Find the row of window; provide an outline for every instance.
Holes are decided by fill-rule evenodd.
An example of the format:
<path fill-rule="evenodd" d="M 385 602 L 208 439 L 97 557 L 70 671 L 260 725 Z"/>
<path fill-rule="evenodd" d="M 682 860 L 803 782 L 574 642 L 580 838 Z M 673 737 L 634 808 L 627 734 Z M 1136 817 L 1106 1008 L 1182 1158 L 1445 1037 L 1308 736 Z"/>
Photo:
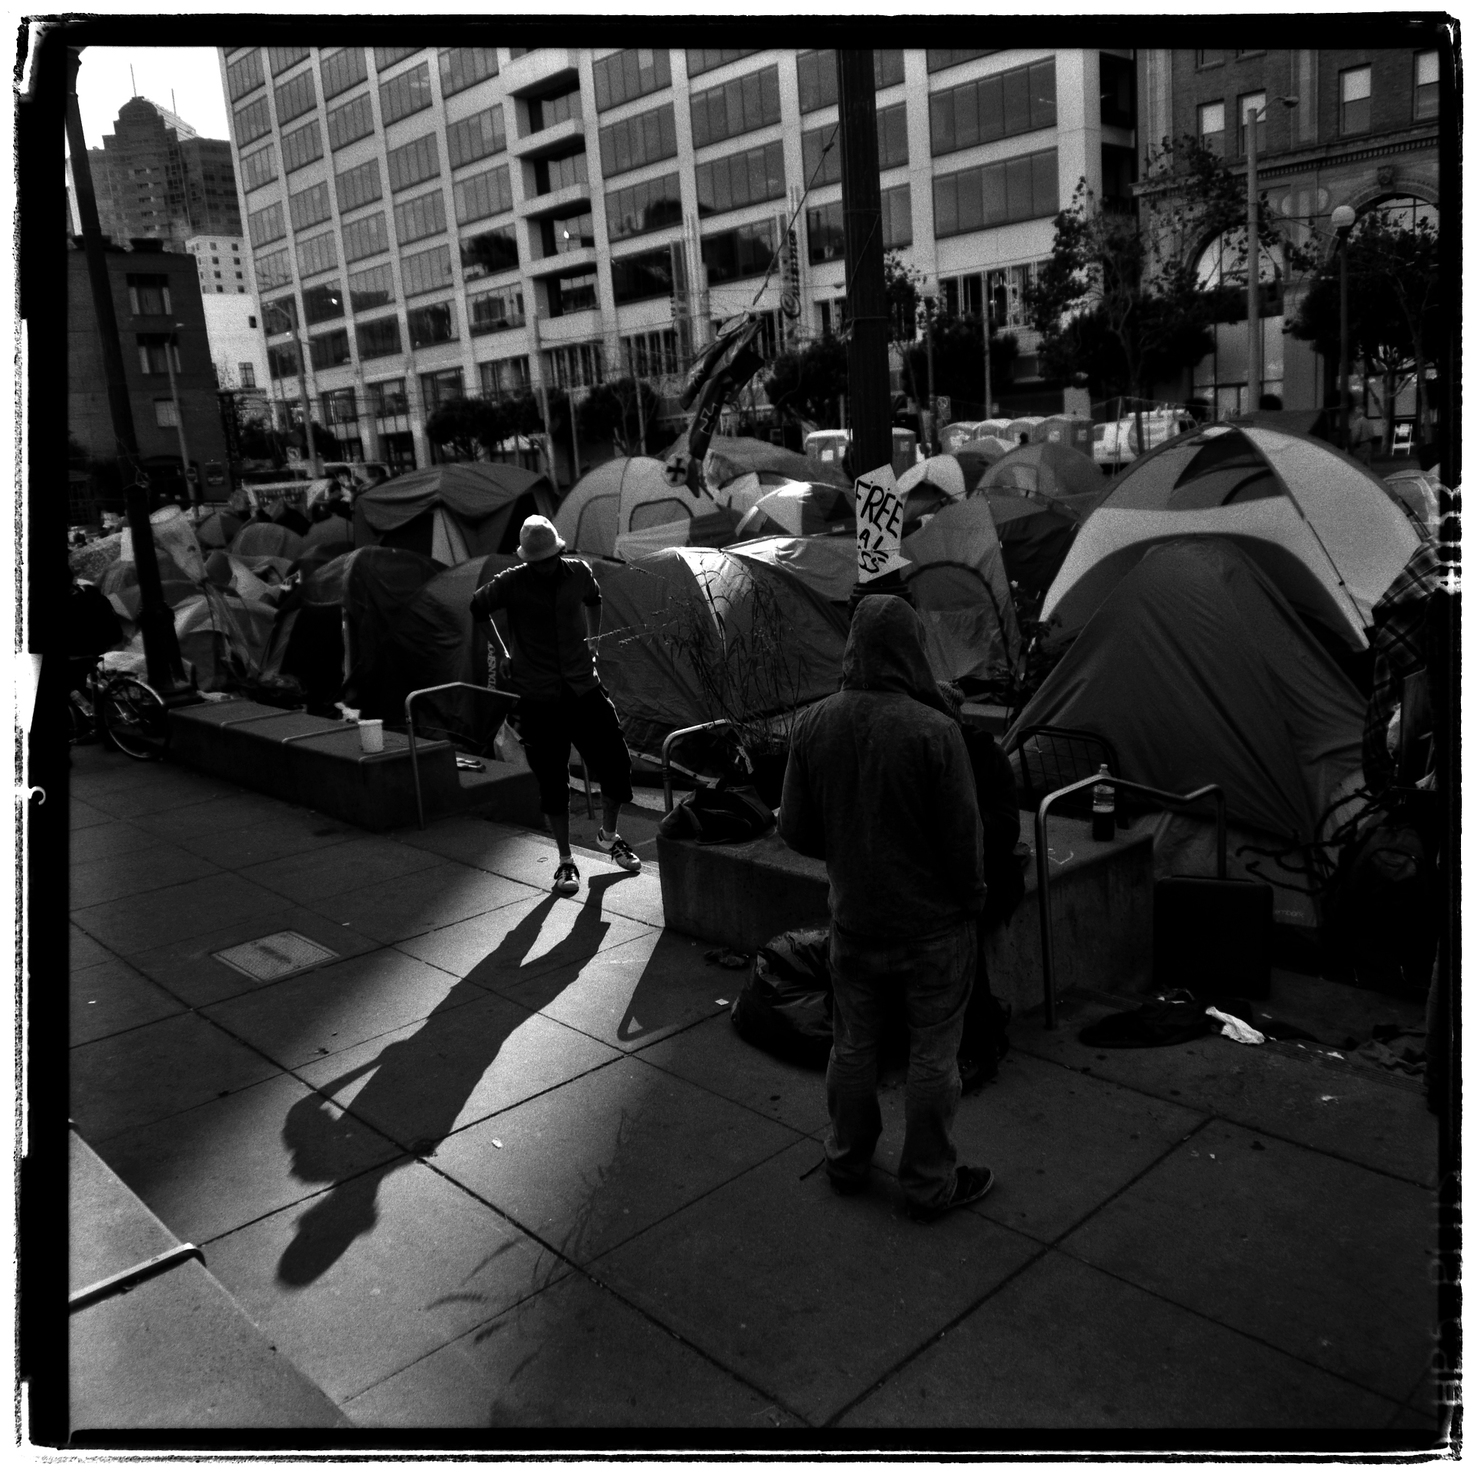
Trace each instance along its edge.
<path fill-rule="evenodd" d="M 677 146 L 672 103 L 666 103 L 657 108 L 604 127 L 599 131 L 599 148 L 603 175 L 610 176 L 676 156 Z"/>
<path fill-rule="evenodd" d="M 836 62 L 836 51 L 829 49 L 799 53 L 796 63 L 800 109 L 804 114 L 838 103 Z M 876 90 L 903 82 L 904 77 L 903 50 L 875 50 L 874 55 L 874 77 Z"/>
<path fill-rule="evenodd" d="M 842 260 L 844 255 L 844 223 L 842 201 L 808 209 L 807 216 L 808 258 L 814 264 Z M 881 191 L 881 220 L 883 244 L 886 249 L 907 247 L 913 241 L 910 187 L 907 183 Z"/>
<path fill-rule="evenodd" d="M 803 176 L 809 189 L 841 181 L 841 155 L 840 130 L 838 124 L 826 124 L 806 131 L 802 134 Z M 908 142 L 905 104 L 901 103 L 877 110 L 876 118 L 880 170 L 908 164 Z"/>
<path fill-rule="evenodd" d="M 1056 75 L 1054 59 L 1050 58 L 1024 67 L 1015 68 L 930 95 L 931 153 L 937 156 L 1056 125 Z"/>
<path fill-rule="evenodd" d="M 692 96 L 690 105 L 693 143 L 697 149 L 780 121 L 778 70 L 774 65 Z"/>

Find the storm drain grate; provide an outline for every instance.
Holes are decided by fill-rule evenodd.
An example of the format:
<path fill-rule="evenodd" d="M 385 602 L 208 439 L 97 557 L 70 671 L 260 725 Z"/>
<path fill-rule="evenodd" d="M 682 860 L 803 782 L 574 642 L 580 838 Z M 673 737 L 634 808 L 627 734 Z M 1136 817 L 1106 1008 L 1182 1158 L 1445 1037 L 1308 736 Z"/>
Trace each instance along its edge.
<path fill-rule="evenodd" d="M 233 969 L 258 981 L 267 981 L 336 958 L 338 953 L 296 932 L 284 931 L 246 942 L 228 949 L 212 953 L 214 957 Z"/>

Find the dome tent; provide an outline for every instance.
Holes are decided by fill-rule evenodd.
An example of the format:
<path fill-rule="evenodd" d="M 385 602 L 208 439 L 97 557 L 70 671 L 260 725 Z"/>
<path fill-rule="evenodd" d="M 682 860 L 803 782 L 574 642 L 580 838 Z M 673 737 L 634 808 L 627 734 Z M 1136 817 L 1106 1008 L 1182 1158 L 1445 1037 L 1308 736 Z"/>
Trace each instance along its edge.
<path fill-rule="evenodd" d="M 652 457 L 615 458 L 587 473 L 563 499 L 553 521 L 572 553 L 613 559 L 624 540 L 631 551 L 635 540 L 637 554 L 646 553 L 642 545 L 656 541 L 658 546 L 723 544 L 733 533 L 735 519 L 725 516 L 707 492 L 696 497 L 685 487 L 673 487 L 663 476 L 663 465 Z"/>
<path fill-rule="evenodd" d="M 1079 529 L 1079 519 L 1055 499 L 998 491 L 977 495 L 984 500 L 992 516 L 1002 548 L 1002 557 L 1009 580 L 1017 583 L 1021 592 L 1031 599 L 1040 598 L 1050 585 L 1064 561 Z"/>
<path fill-rule="evenodd" d="M 1016 491 L 1062 498 L 1075 495 L 1099 495 L 1107 483 L 1097 464 L 1082 453 L 1060 442 L 1042 442 L 1018 446 L 993 463 L 977 486 L 983 490 Z"/>

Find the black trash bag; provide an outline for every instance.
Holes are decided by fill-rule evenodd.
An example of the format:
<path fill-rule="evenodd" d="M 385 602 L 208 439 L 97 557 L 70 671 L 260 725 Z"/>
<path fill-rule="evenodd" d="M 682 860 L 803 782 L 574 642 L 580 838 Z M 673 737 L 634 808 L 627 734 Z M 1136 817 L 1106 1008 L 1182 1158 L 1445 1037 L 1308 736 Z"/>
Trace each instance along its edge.
<path fill-rule="evenodd" d="M 829 930 L 825 927 L 784 932 L 759 949 L 750 975 L 730 1010 L 732 1026 L 749 1043 L 781 1059 L 810 1068 L 825 1068 L 832 1045 L 832 996 L 828 958 Z"/>
<path fill-rule="evenodd" d="M 766 835 L 775 827 L 775 816 L 753 787 L 721 783 L 717 786 L 700 786 L 689 799 L 679 803 L 659 822 L 658 835 L 669 838 L 688 839 L 701 843 L 739 843 Z"/>

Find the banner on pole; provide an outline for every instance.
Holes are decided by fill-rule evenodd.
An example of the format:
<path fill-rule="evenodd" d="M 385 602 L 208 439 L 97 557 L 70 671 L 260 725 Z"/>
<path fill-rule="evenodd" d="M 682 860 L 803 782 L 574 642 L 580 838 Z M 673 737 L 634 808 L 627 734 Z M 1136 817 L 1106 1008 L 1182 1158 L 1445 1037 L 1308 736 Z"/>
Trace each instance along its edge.
<path fill-rule="evenodd" d="M 892 466 L 886 464 L 855 480 L 855 504 L 857 516 L 857 549 L 858 583 L 863 584 L 910 564 L 900 553 L 901 536 L 904 517 L 904 500 L 898 489 Z"/>

